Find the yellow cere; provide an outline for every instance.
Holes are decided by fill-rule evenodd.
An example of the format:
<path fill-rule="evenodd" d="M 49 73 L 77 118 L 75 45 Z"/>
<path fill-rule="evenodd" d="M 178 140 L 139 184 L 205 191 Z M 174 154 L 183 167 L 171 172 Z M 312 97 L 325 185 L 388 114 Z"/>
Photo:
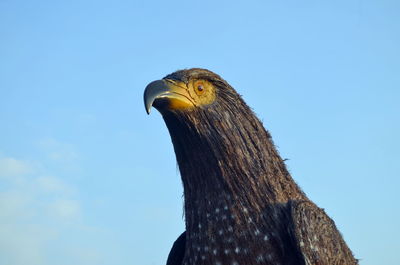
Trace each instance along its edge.
<path fill-rule="evenodd" d="M 173 97 L 175 98 L 170 97 L 169 99 L 169 103 L 168 107 L 171 109 L 184 109 L 194 107 L 194 104 L 190 101 L 184 98 L 180 97 Z"/>

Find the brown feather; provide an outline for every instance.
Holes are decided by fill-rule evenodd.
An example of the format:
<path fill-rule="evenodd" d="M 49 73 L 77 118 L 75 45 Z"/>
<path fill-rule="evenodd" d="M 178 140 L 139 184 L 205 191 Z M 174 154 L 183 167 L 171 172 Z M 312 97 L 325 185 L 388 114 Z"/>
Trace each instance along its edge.
<path fill-rule="evenodd" d="M 291 177 L 270 136 L 260 121 L 233 88 L 219 76 L 207 70 L 199 69 L 177 71 L 166 78 L 187 82 L 192 78 L 203 79 L 212 83 L 217 91 L 216 101 L 212 105 L 200 106 L 190 110 L 174 110 L 163 112 L 163 117 L 170 133 L 181 175 L 184 189 L 184 203 L 186 227 L 186 244 L 183 264 L 213 264 L 217 265 L 262 264 L 328 264 L 334 258 L 346 264 L 356 264 L 356 261 L 329 217 L 325 215 L 312 203 L 307 204 L 310 208 L 315 207 L 314 211 L 305 211 L 293 210 L 293 204 L 310 201 Z M 325 239 L 316 242 L 318 249 L 323 250 L 317 253 L 321 258 L 310 258 L 311 248 L 300 246 L 300 242 L 307 244 L 302 237 L 308 233 Z M 324 217 L 318 220 L 313 217 L 315 213 Z M 332 228 L 326 229 L 325 223 Z M 330 246 L 334 240 L 334 249 Z M 317 233 L 328 233 L 321 236 Z"/>

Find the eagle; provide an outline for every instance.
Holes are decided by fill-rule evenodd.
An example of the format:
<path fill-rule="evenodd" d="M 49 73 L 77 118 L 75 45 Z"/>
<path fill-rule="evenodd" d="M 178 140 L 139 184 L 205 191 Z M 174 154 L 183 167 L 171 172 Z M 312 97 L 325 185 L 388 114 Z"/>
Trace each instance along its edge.
<path fill-rule="evenodd" d="M 206 69 L 192 68 L 177 71 L 147 85 L 144 92 L 144 103 L 147 114 L 153 106 L 161 113 L 171 137 L 183 185 L 184 201 L 184 211 L 186 231 L 181 234 L 173 245 L 167 260 L 167 265 L 258 265 L 262 264 L 285 265 L 309 265 L 358 264 L 332 219 L 320 208 L 310 200 L 292 178 L 269 133 L 240 95 L 220 76 Z"/>

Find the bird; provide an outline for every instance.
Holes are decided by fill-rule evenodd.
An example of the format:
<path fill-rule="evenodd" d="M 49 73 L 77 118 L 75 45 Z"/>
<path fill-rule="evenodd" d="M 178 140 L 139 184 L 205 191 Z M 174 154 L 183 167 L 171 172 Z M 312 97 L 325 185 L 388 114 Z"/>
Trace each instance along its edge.
<path fill-rule="evenodd" d="M 334 222 L 325 212 L 309 199 L 292 177 L 278 151 L 269 132 L 251 109 L 231 85 L 217 74 L 209 70 L 200 68 L 191 68 L 177 71 L 147 85 L 144 92 L 144 103 L 147 114 L 154 108 L 160 112 L 170 134 L 183 186 L 185 230 L 174 243 L 167 258 L 167 265 L 258 265 L 262 264 L 287 265 L 308 265 L 359 264 Z"/>

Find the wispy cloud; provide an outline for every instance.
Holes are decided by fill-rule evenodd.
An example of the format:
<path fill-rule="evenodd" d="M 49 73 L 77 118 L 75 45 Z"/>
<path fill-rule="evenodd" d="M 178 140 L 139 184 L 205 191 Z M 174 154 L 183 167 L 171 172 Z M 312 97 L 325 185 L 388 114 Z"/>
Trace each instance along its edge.
<path fill-rule="evenodd" d="M 43 216 L 43 207 L 47 202 L 42 202 L 41 192 L 35 188 L 36 177 L 32 177 L 37 173 L 29 162 L 9 157 L 2 157 L 0 160 L 0 180 L 7 188 L 0 191 L 0 263 L 17 265 L 28 264 L 43 264 L 44 258 L 44 251 L 45 245 L 54 233 L 43 225 L 38 217 Z"/>
<path fill-rule="evenodd" d="M 83 227 L 88 227 L 82 223 L 82 205 L 78 198 L 76 189 L 62 179 L 48 172 L 46 162 L 33 161 L 34 162 L 3 155 L 0 160 L 0 264 L 27 265 L 38 265 L 51 264 L 49 250 L 55 244 L 62 244 L 61 238 L 65 237 L 68 231 L 81 231 Z M 50 158 L 66 160 L 70 162 L 78 157 L 76 151 L 69 145 L 54 141 L 44 141 L 42 147 L 46 147 Z M 98 261 L 101 254 L 94 251 L 85 255 L 72 253 L 76 248 L 70 246 L 73 259 L 79 264 L 84 264 L 89 260 Z"/>
<path fill-rule="evenodd" d="M 40 176 L 35 179 L 35 183 L 38 189 L 42 190 L 43 192 L 54 193 L 65 194 L 69 194 L 73 192 L 73 188 L 68 185 L 59 178 L 52 176 Z"/>
<path fill-rule="evenodd" d="M 43 150 L 46 154 L 49 159 L 60 162 L 65 163 L 65 164 L 74 162 L 79 159 L 79 157 L 78 153 L 75 149 L 75 147 L 71 144 L 62 142 L 57 140 L 53 138 L 44 138 L 46 139 L 41 139 L 38 143 L 39 148 Z"/>
<path fill-rule="evenodd" d="M 0 181 L 1 179 L 13 182 L 20 182 L 23 180 L 22 177 L 29 173 L 31 173 L 33 170 L 32 166 L 27 162 L 18 160 L 10 157 L 0 157 Z"/>
<path fill-rule="evenodd" d="M 54 201 L 50 204 L 49 205 L 48 209 L 50 214 L 55 217 L 66 221 L 73 220 L 77 220 L 75 219 L 79 217 L 80 211 L 80 205 L 78 201 L 77 200 L 65 199 L 59 199 Z"/>
<path fill-rule="evenodd" d="M 15 223 L 3 223 L 2 221 L 0 228 L 0 263 L 4 264 L 23 265 L 27 264 L 34 265 L 40 265 L 44 264 L 45 258 L 45 243 L 52 238 L 52 234 L 50 230 L 34 224 L 19 225 Z"/>

